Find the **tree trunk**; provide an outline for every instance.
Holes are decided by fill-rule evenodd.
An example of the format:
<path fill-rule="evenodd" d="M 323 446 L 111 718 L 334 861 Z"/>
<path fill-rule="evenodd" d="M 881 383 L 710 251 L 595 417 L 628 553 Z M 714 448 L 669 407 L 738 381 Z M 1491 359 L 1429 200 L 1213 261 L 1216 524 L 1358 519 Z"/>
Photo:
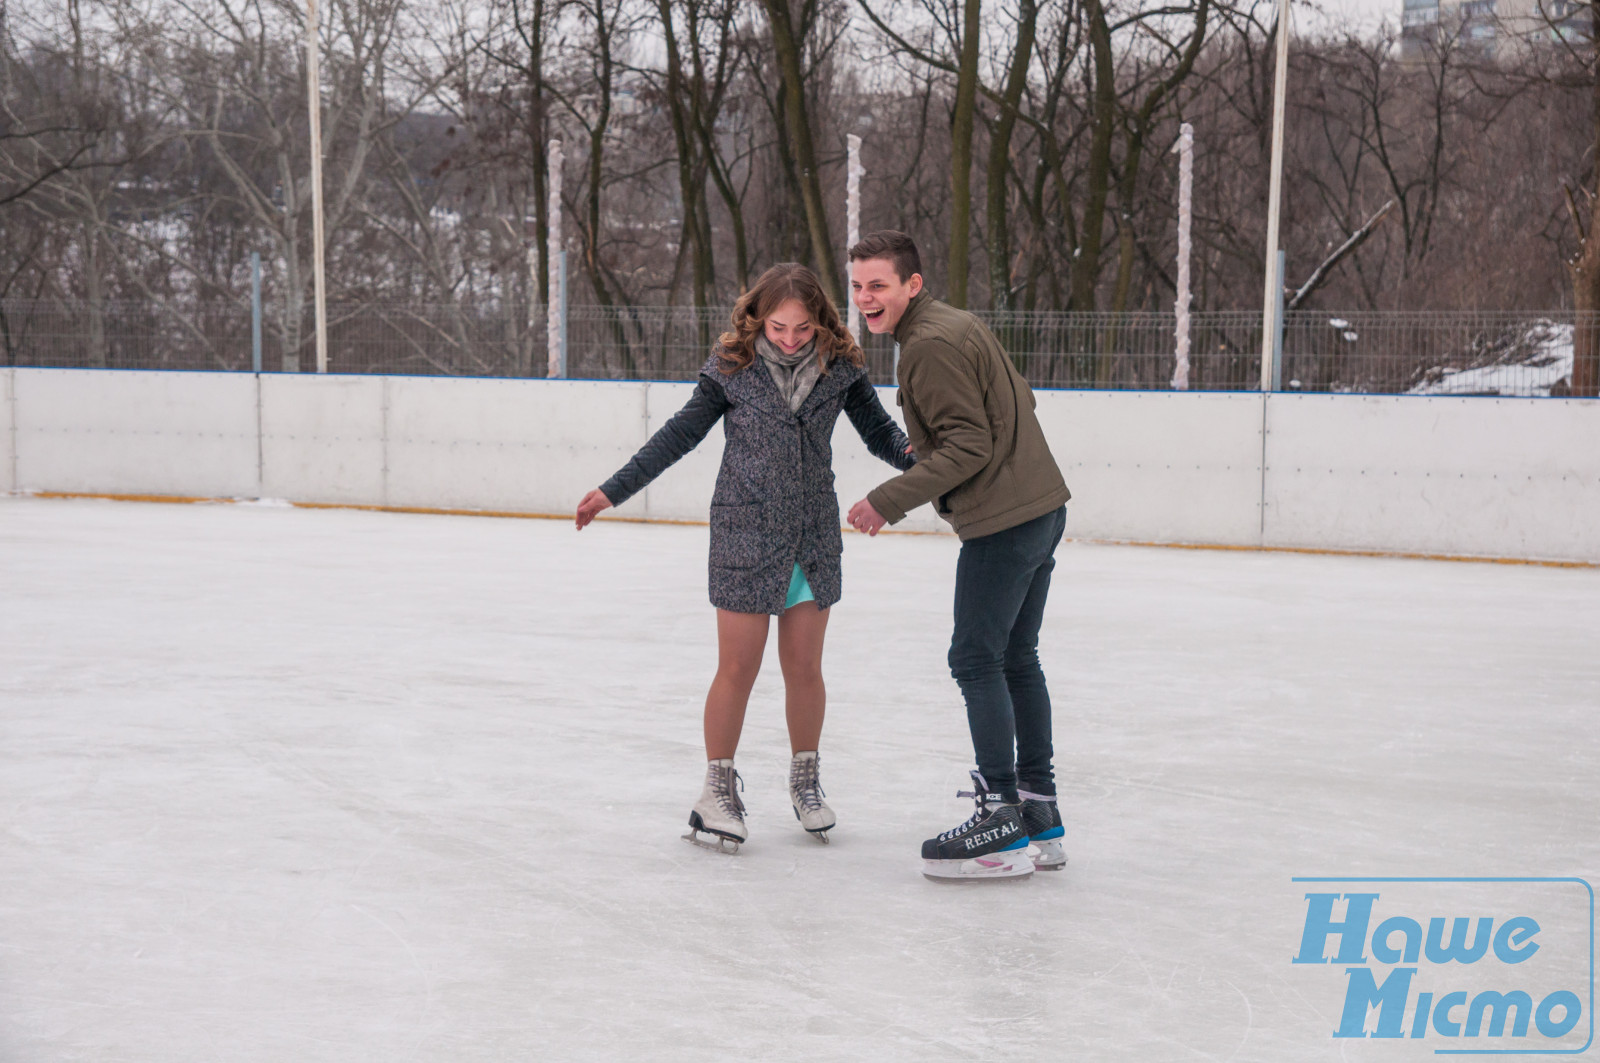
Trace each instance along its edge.
<path fill-rule="evenodd" d="M 517 27 L 528 51 L 524 72 L 528 97 L 526 137 L 528 142 L 530 179 L 535 227 L 533 237 L 538 259 L 536 299 L 539 305 L 547 305 L 549 296 L 549 280 L 552 264 L 549 260 L 548 156 L 545 133 L 545 113 L 543 90 L 543 61 L 545 0 L 532 0 L 529 23 L 523 26 L 521 4 L 513 2 L 513 12 Z"/>
<path fill-rule="evenodd" d="M 735 281 L 737 291 L 741 293 L 747 288 L 749 277 L 749 256 L 743 208 L 731 178 L 718 160 L 708 154 L 711 176 L 730 216 L 733 232 L 736 274 Z M 708 153 L 714 150 L 713 131 L 702 129 L 702 138 Z"/>
<path fill-rule="evenodd" d="M 1072 268 L 1069 310 L 1081 312 L 1094 310 L 1103 235 L 1104 213 L 1109 191 L 1116 101 L 1111 37 L 1102 0 L 1087 0 L 1087 12 L 1090 22 L 1089 34 L 1094 65 L 1094 125 L 1087 170 L 1087 196 L 1079 242 Z"/>
<path fill-rule="evenodd" d="M 713 238 L 710 220 L 709 203 L 706 190 L 707 167 L 703 159 L 698 166 L 695 186 L 697 227 L 696 231 L 694 267 L 695 302 L 699 340 L 701 348 L 710 348 L 711 341 L 709 321 L 704 311 L 708 308 L 715 293 L 715 274 L 713 252 Z"/>
<path fill-rule="evenodd" d="M 989 238 L 990 307 L 995 310 L 1010 310 L 1013 306 L 1011 295 L 1011 251 L 1010 230 L 1007 218 L 1007 177 L 1010 171 L 1010 145 L 1033 51 L 1038 9 L 1035 0 L 1021 0 L 1016 42 L 1002 97 L 1004 101 L 991 136 L 986 182 L 986 202 Z"/>
<path fill-rule="evenodd" d="M 1574 396 L 1595 397 L 1600 394 L 1600 322 L 1596 316 L 1600 311 L 1600 194 L 1591 200 L 1589 226 L 1578 254 L 1568 265 L 1574 289 L 1575 324 L 1573 336 L 1574 359 L 1570 393 Z M 1593 132 L 1596 150 L 1600 150 L 1600 51 L 1593 52 Z M 1591 6 L 1593 40 L 1600 40 L 1600 3 Z M 1597 177 L 1597 190 L 1600 190 L 1600 177 Z"/>
<path fill-rule="evenodd" d="M 104 368 L 108 366 L 107 334 L 105 324 L 104 290 L 98 225 L 84 224 L 82 228 L 83 238 L 84 281 L 88 307 L 86 364 L 92 368 Z"/>
<path fill-rule="evenodd" d="M 801 63 L 800 43 L 795 33 L 788 0 L 763 0 L 771 29 L 774 51 L 782 82 L 783 104 L 810 239 L 811 261 L 829 298 L 837 305 L 843 305 L 843 292 L 835 260 L 840 257 L 835 251 L 830 238 L 821 186 L 818 159 L 813 140 Z"/>
<path fill-rule="evenodd" d="M 684 256 L 689 256 L 692 267 L 692 299 L 696 310 L 706 307 L 710 282 L 711 252 L 707 238 L 708 229 L 700 213 L 704 206 L 703 188 L 705 172 L 695 155 L 696 140 L 692 135 L 688 98 L 689 93 L 672 15 L 671 0 L 657 0 L 657 9 L 661 20 L 666 51 L 666 93 L 676 152 L 682 218 L 679 254 L 680 265 Z M 675 282 L 679 271 L 674 269 Z"/>
<path fill-rule="evenodd" d="M 280 368 L 284 373 L 298 373 L 300 369 L 300 348 L 303 341 L 303 331 L 305 307 L 304 278 L 298 262 L 298 241 L 289 241 L 285 260 L 286 266 L 281 308 L 282 318 L 281 329 L 283 340 Z"/>
<path fill-rule="evenodd" d="M 948 268 L 948 299 L 953 306 L 965 308 L 968 300 L 969 255 L 970 243 L 972 149 L 980 37 L 981 0 L 964 0 L 962 38 L 952 128 L 951 166 L 952 216 Z"/>
<path fill-rule="evenodd" d="M 1600 394 L 1600 241 L 1592 231 L 1579 258 L 1569 264 L 1574 291 L 1575 325 L 1573 335 L 1574 358 L 1570 395 L 1582 397 L 1595 397 Z M 1600 210 L 1597 210 L 1592 224 L 1600 223 Z"/>
<path fill-rule="evenodd" d="M 1119 256 L 1110 309 L 1115 316 L 1106 330 L 1105 345 L 1097 371 L 1097 381 L 1102 387 L 1110 383 L 1117 367 L 1117 348 L 1121 343 L 1119 320 L 1128 308 L 1137 248 L 1134 219 L 1143 152 L 1155 128 L 1155 117 L 1162 103 L 1190 74 L 1205 39 L 1210 0 L 1200 0 L 1196 10 L 1194 32 L 1172 73 L 1159 81 L 1143 100 L 1131 120 L 1126 122 L 1126 147 L 1117 187 Z"/>

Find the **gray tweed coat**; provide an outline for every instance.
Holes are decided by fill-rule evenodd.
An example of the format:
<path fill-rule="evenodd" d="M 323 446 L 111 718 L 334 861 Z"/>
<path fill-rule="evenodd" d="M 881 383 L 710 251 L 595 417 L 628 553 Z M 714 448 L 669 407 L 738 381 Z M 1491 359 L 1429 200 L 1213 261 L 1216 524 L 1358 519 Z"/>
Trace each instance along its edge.
<path fill-rule="evenodd" d="M 713 606 L 735 612 L 782 614 L 794 565 L 800 564 L 820 609 L 840 600 L 842 542 L 839 504 L 833 486 L 831 439 L 838 416 L 845 411 L 872 454 L 903 470 L 915 463 L 906 437 L 887 414 L 862 369 L 837 360 L 795 412 L 790 410 L 760 359 L 743 371 L 724 376 L 715 355 L 703 366 L 695 396 L 601 490 L 617 506 L 701 441 L 718 418 L 723 419 L 726 443 L 710 511 L 709 592 Z"/>

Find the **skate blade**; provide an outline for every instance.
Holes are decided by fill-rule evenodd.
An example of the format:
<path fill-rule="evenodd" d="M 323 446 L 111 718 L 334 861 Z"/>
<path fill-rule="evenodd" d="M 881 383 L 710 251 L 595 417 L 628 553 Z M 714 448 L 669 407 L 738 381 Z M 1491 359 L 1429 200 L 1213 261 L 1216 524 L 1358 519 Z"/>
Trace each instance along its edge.
<path fill-rule="evenodd" d="M 1018 880 L 1031 876 L 1035 868 L 1025 848 L 972 858 L 943 860 L 925 859 L 923 873 L 929 880 L 944 882 L 972 882 L 992 880 Z"/>
<path fill-rule="evenodd" d="M 1067 862 L 1067 858 L 1059 840 L 1050 840 L 1029 845 L 1028 850 L 1036 871 L 1061 871 Z"/>
<path fill-rule="evenodd" d="M 692 829 L 689 833 L 682 836 L 683 840 L 702 848 L 727 855 L 734 855 L 739 852 L 741 844 L 738 840 L 706 831 L 704 838 L 699 831 Z"/>
<path fill-rule="evenodd" d="M 809 834 L 824 844 L 829 844 L 829 839 L 827 834 L 837 823 L 830 823 L 827 827 L 815 828 L 811 828 L 805 827 L 798 808 L 793 808 L 794 813 L 796 818 L 807 832 Z"/>

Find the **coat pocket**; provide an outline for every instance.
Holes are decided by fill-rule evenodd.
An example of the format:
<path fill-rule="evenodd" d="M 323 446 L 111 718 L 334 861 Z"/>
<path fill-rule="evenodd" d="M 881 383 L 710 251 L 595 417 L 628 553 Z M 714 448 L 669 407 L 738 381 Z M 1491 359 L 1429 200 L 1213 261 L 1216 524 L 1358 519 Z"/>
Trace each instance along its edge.
<path fill-rule="evenodd" d="M 769 551 L 765 523 L 765 507 L 762 502 L 740 505 L 712 505 L 710 512 L 710 531 L 711 535 L 710 560 L 714 567 L 739 570 L 758 568 Z"/>
<path fill-rule="evenodd" d="M 812 493 L 807 497 L 804 521 L 805 540 L 807 545 L 802 547 L 802 552 L 808 559 L 829 558 L 836 562 L 843 553 L 842 528 L 844 517 L 836 494 L 831 489 Z"/>

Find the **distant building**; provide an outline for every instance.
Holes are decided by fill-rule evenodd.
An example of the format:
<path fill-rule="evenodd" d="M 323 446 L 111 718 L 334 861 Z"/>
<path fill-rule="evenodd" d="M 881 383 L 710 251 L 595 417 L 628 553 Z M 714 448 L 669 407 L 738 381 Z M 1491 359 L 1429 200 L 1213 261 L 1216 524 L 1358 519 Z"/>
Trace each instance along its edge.
<path fill-rule="evenodd" d="M 1561 40 L 1586 39 L 1592 34 L 1588 0 L 1403 0 L 1401 46 L 1403 58 L 1420 59 L 1429 49 L 1450 42 L 1489 54 L 1504 53 L 1508 44 L 1520 43 L 1530 46 Z"/>

